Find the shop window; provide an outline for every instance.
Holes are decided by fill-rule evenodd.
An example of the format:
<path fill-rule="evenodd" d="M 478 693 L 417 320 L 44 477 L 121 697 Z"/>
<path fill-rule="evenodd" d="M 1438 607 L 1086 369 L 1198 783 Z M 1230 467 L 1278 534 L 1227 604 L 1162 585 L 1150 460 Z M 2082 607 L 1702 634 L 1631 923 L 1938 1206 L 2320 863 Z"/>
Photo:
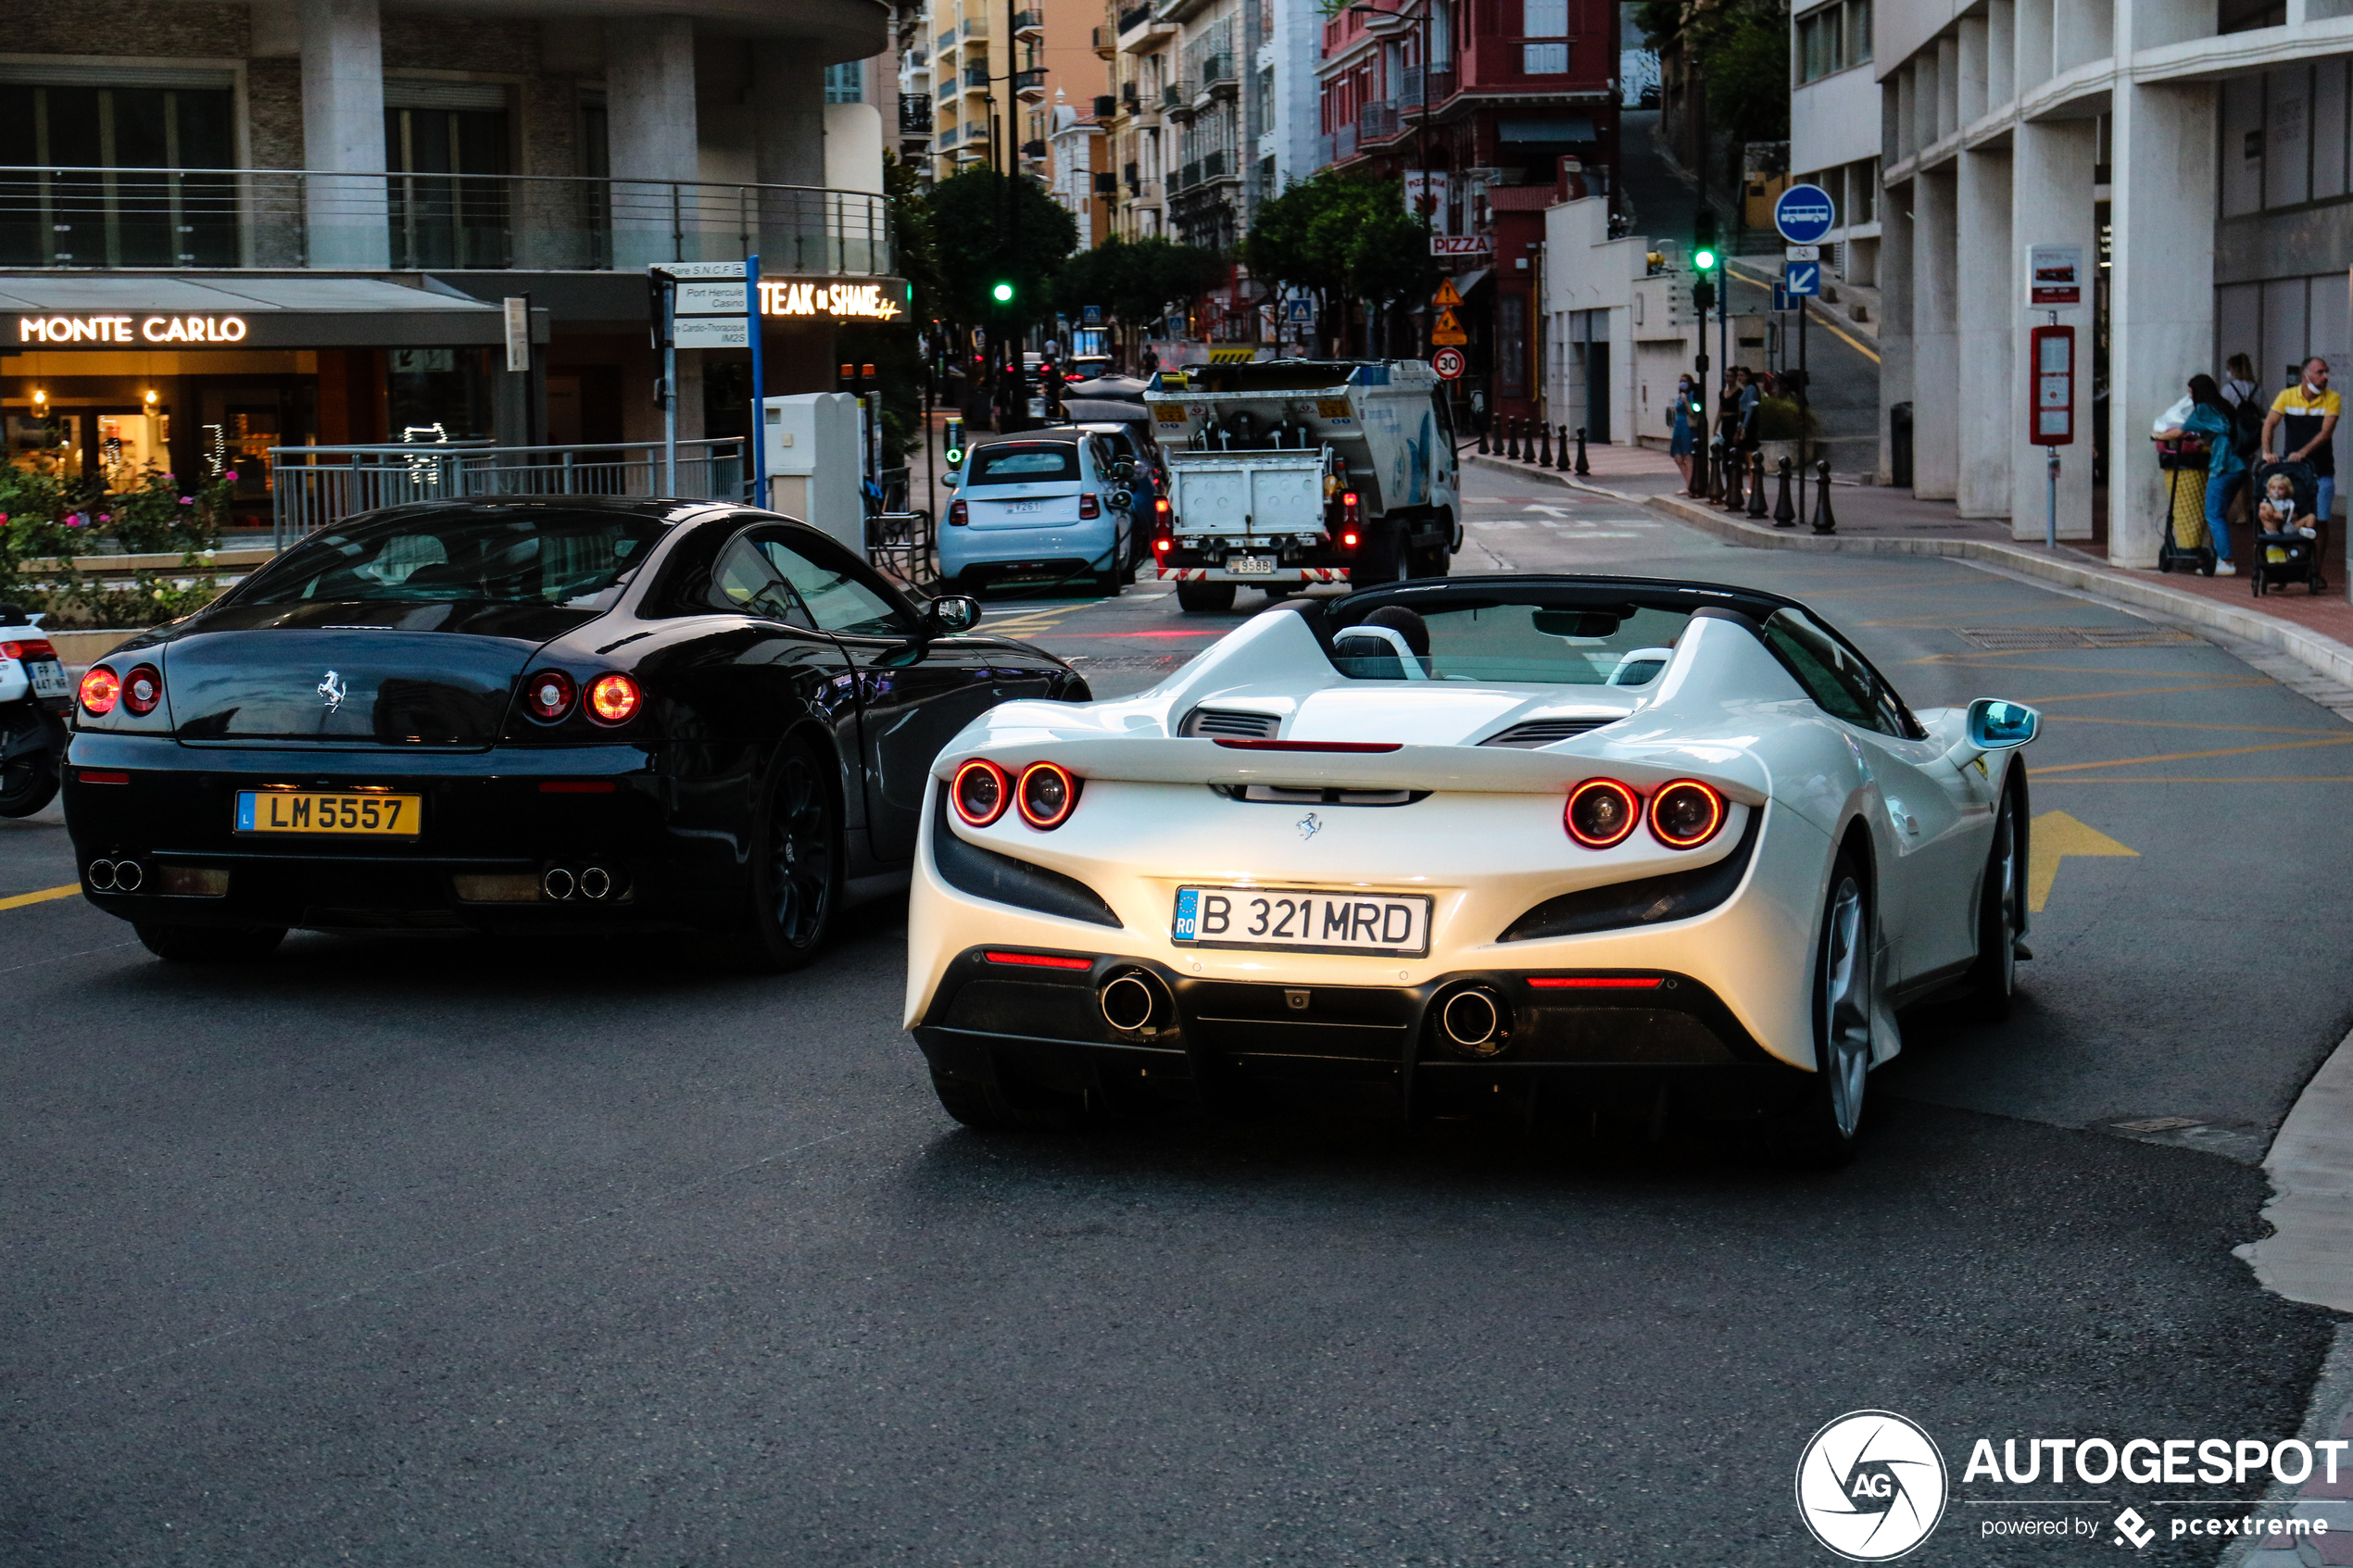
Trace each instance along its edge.
<path fill-rule="evenodd" d="M 232 94 L 224 89 L 0 84 L 0 166 L 19 171 L 0 178 L 0 265 L 44 267 L 233 266 L 239 261 L 236 182 L 223 171 L 234 164 Z"/>
<path fill-rule="evenodd" d="M 492 436 L 490 397 L 484 369 L 484 350 L 441 348 L 437 349 L 395 349 L 388 351 L 388 439 L 398 441 L 413 432 L 418 440 L 477 438 Z"/>
<path fill-rule="evenodd" d="M 401 269 L 503 267 L 510 264 L 508 118 L 505 109 L 388 107 L 385 111 L 389 218 L 392 233 L 392 266 Z"/>

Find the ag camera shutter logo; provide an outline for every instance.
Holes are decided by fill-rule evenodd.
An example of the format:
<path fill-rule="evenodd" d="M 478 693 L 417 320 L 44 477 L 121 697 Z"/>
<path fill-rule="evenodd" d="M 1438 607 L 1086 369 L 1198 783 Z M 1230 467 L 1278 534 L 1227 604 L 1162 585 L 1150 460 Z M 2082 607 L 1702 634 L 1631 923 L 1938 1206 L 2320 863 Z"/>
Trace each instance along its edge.
<path fill-rule="evenodd" d="M 1940 1451 L 1924 1429 L 1898 1413 L 1867 1409 L 1838 1417 L 1817 1432 L 1803 1450 L 1794 1486 L 1800 1513 L 1811 1534 L 1829 1550 L 1852 1562 L 1879 1562 L 1904 1556 L 1933 1533 L 1947 1504 L 1948 1474 Z"/>

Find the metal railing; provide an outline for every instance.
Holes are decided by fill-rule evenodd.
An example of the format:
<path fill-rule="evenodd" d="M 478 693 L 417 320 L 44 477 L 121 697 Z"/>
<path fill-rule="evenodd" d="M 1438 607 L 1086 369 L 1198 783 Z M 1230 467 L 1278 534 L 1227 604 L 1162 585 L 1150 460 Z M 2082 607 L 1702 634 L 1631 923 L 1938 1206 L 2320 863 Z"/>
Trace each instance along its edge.
<path fill-rule="evenodd" d="M 888 198 L 868 193 L 796 186 L 501 174 L 327 173 L 302 170 L 0 167 L 0 267 L 37 269 L 218 268 L 632 270 L 664 261 L 727 261 L 759 253 L 770 271 L 881 275 L 893 270 L 893 232 Z"/>
<path fill-rule="evenodd" d="M 1399 135 L 1404 127 L 1399 106 L 1394 103 L 1365 104 L 1360 107 L 1356 126 L 1358 137 L 1364 142 L 1390 139 Z"/>
<path fill-rule="evenodd" d="M 743 437 L 678 442 L 675 475 L 668 473 L 662 442 L 500 447 L 485 442 L 446 442 L 336 446 L 289 446 L 270 448 L 273 539 L 278 547 L 351 515 L 390 506 L 463 497 L 513 495 L 669 496 L 690 499 L 741 499 L 748 481 Z"/>
<path fill-rule="evenodd" d="M 1117 31 L 1124 34 L 1142 26 L 1151 19 L 1151 6 L 1148 3 L 1124 8 L 1118 14 L 1116 20 Z"/>
<path fill-rule="evenodd" d="M 933 129 L 933 102 L 930 94 L 902 94 L 900 99 L 899 117 L 901 135 L 925 134 Z"/>

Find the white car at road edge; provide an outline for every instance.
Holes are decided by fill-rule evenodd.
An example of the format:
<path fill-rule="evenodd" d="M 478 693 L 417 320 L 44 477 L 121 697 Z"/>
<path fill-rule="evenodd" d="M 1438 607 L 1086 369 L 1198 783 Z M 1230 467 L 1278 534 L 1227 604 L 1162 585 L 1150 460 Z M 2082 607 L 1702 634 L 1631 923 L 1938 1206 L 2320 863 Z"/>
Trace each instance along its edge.
<path fill-rule="evenodd" d="M 1533 1115 L 1592 1103 L 1659 1123 L 1667 1115 L 1774 1121 L 1827 1160 L 1852 1150 L 1869 1071 L 1898 1052 L 1897 1008 L 1948 992 L 2006 1012 L 2026 924 L 2027 779 L 2019 751 L 2038 731 L 2035 711 L 1997 698 L 1915 714 L 1852 644 L 1798 602 L 1749 588 L 1601 576 L 1506 576 L 1397 583 L 1262 612 L 1145 694 L 1088 704 L 1011 701 L 975 719 L 935 762 L 912 893 L 906 1014 L 946 1110 L 973 1126 L 1042 1126 L 1172 1098 L 1219 1102 L 1263 1095 L 1390 1104 L 1408 1116 L 1508 1105 Z"/>

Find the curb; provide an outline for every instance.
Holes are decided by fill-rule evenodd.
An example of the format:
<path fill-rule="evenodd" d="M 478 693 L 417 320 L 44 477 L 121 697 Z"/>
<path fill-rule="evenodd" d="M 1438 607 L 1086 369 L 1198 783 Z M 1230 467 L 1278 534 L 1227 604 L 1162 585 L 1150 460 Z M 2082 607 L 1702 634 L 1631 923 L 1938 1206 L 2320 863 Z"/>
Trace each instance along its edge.
<path fill-rule="evenodd" d="M 2274 1192 L 2261 1213 L 2274 1229 L 2271 1236 L 2233 1249 L 2251 1265 L 2261 1286 L 2287 1298 L 2353 1313 L 2353 1035 L 2347 1036 L 2304 1087 L 2272 1142 L 2263 1163 Z"/>

